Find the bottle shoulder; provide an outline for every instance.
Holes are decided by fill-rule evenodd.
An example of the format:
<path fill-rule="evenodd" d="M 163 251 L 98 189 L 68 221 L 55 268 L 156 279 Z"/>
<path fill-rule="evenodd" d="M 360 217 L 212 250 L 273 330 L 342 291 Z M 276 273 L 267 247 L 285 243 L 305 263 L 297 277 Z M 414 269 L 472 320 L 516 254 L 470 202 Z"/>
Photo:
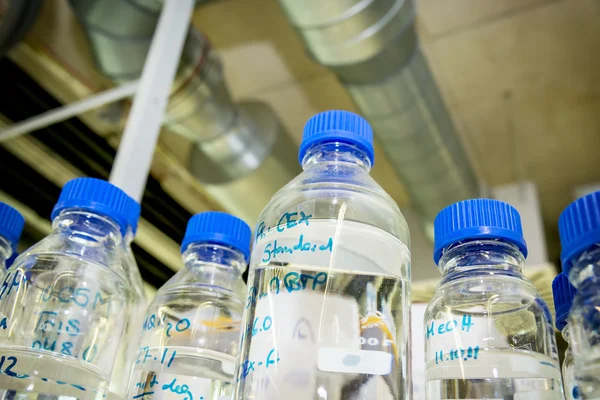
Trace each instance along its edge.
<path fill-rule="evenodd" d="M 66 236 L 54 232 L 29 248 L 19 256 L 11 268 L 20 268 L 42 270 L 49 270 L 59 269 L 64 271 L 70 268 L 80 268 L 85 264 L 106 270 L 117 276 L 129 286 L 130 284 L 124 264 L 124 254 L 120 246 L 110 245 L 106 246 L 101 243 L 92 243 L 88 241 Z"/>
<path fill-rule="evenodd" d="M 261 213 L 259 220 L 259 225 L 263 223 L 269 226 L 276 226 L 287 222 L 289 213 L 297 213 L 301 210 L 313 220 L 323 219 L 347 220 L 371 225 L 380 228 L 397 237 L 410 248 L 410 237 L 406 221 L 397 204 L 369 174 L 365 169 L 352 165 L 323 165 L 312 167 L 304 171 L 276 193 Z"/>
<path fill-rule="evenodd" d="M 245 298 L 246 290 L 246 286 L 240 274 L 227 267 L 213 264 L 209 264 L 202 267 L 186 265 L 172 277 L 158 290 L 155 301 L 159 301 L 161 297 L 169 298 L 176 297 L 195 299 L 201 297 L 210 297 L 215 299 L 224 298 L 231 298 L 241 301 Z"/>
<path fill-rule="evenodd" d="M 510 347 L 528 349 L 547 354 L 554 354 L 553 337 L 549 332 L 553 332 L 552 315 L 547 305 L 537 291 L 533 290 L 525 284 L 511 283 L 509 288 L 479 286 L 456 287 L 444 293 L 438 289 L 425 312 L 425 322 L 428 333 L 437 334 L 450 330 L 449 322 L 460 327 L 460 335 L 466 335 L 463 339 L 473 341 L 483 347 L 496 348 Z"/>
<path fill-rule="evenodd" d="M 243 283 L 237 288 L 224 289 L 217 287 L 211 287 L 207 285 L 187 283 L 187 284 L 180 283 L 161 288 L 149 305 L 147 311 L 147 319 L 153 315 L 164 317 L 168 316 L 172 319 L 178 320 L 187 318 L 192 326 L 199 324 L 205 325 L 218 320 L 237 320 L 241 319 L 245 303 L 240 295 L 235 293 L 246 287 Z"/>
<path fill-rule="evenodd" d="M 573 262 L 569 275 L 569 279 L 574 286 L 579 287 L 585 284 L 599 286 L 600 284 L 600 244 L 597 244 L 579 255 Z"/>
<path fill-rule="evenodd" d="M 510 275 L 492 275 L 488 273 L 476 274 L 471 273 L 467 276 L 440 283 L 436 288 L 427 309 L 428 313 L 454 309 L 465 311 L 471 308 L 486 309 L 491 313 L 506 310 L 525 307 L 531 307 L 545 313 L 550 313 L 538 290 L 528 279 L 521 275 L 514 276 Z"/>
<path fill-rule="evenodd" d="M 139 299 L 145 302 L 147 301 L 146 294 L 144 289 L 144 285 L 139 268 L 132 250 L 131 246 L 127 245 L 123 248 L 124 259 L 123 257 L 123 267 L 127 278 L 132 290 L 134 298 Z"/>
<path fill-rule="evenodd" d="M 233 296 L 212 292 L 200 291 L 189 286 L 176 288 L 171 291 L 159 291 L 147 309 L 142 326 L 143 333 L 141 341 L 142 345 L 150 348 L 167 346 L 172 347 L 177 347 L 177 353 L 186 355 L 186 347 L 191 357 L 200 357 L 211 354 L 214 356 L 218 353 L 236 357 L 238 348 L 238 343 L 244 307 L 244 303 Z"/>
<path fill-rule="evenodd" d="M 598 280 L 589 280 L 579 288 L 573 300 L 571 309 L 569 315 L 569 320 L 572 321 L 577 325 L 582 326 L 587 330 L 594 330 L 600 332 L 600 314 L 598 310 L 600 306 L 600 279 Z"/>

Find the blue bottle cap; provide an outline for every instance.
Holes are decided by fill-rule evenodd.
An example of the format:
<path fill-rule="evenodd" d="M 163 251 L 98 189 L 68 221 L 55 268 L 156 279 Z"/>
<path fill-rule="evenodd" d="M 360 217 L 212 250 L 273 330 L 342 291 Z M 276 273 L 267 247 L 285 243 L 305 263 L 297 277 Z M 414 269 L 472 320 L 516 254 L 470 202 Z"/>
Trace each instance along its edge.
<path fill-rule="evenodd" d="M 555 314 L 556 328 L 560 331 L 562 331 L 566 325 L 574 296 L 575 297 L 577 290 L 569 282 L 568 278 L 564 273 L 560 273 L 552 280 L 552 288 L 554 300 Z"/>
<path fill-rule="evenodd" d="M 140 218 L 141 212 L 141 205 L 131 197 L 127 196 L 129 203 L 127 207 L 126 216 L 128 226 L 132 228 L 133 235 L 135 235 L 137 231 L 138 223 Z"/>
<path fill-rule="evenodd" d="M 11 256 L 6 260 L 5 264 L 5 268 L 8 269 L 14 262 L 19 255 L 16 250 L 14 250 Z"/>
<path fill-rule="evenodd" d="M 559 234 L 562 246 L 561 259 L 564 273 L 568 276 L 571 269 L 573 260 L 586 250 L 592 246 L 600 243 L 600 190 L 580 198 L 569 205 L 562 213 L 559 218 Z"/>
<path fill-rule="evenodd" d="M 226 213 L 210 211 L 201 213 L 195 215 L 189 220 L 181 247 L 181 252 L 184 253 L 188 246 L 193 243 L 212 243 L 224 245 L 232 247 L 238 250 L 244 254 L 246 261 L 248 261 L 250 253 L 251 231 L 250 227 L 242 220 L 232 215 Z"/>
<path fill-rule="evenodd" d="M 520 216 L 517 210 L 509 204 L 493 199 L 470 199 L 453 204 L 443 209 L 436 217 L 434 223 L 434 261 L 438 264 L 444 249 L 451 245 L 465 240 L 494 239 L 505 241 L 516 245 L 523 256 L 527 257 L 527 247 L 523 235 Z"/>
<path fill-rule="evenodd" d="M 100 214 L 113 219 L 119 226 L 122 234 L 126 234 L 128 223 L 128 214 L 132 205 L 132 199 L 122 190 L 106 181 L 93 178 L 76 178 L 66 183 L 61 192 L 57 203 L 52 211 L 51 218 L 53 219 L 59 215 L 64 209 L 80 209 Z"/>
<path fill-rule="evenodd" d="M 307 151 L 312 147 L 318 144 L 328 142 L 340 142 L 355 145 L 365 152 L 372 165 L 374 164 L 373 132 L 371 127 L 367 121 L 362 117 L 351 112 L 340 110 L 332 110 L 317 114 L 308 120 L 304 128 L 303 135 L 303 139 L 299 151 L 299 162 L 301 163 Z"/>
<path fill-rule="evenodd" d="M 8 241 L 10 242 L 13 251 L 15 251 L 24 227 L 25 221 L 23 216 L 14 208 L 4 203 L 0 203 L 0 235 Z"/>

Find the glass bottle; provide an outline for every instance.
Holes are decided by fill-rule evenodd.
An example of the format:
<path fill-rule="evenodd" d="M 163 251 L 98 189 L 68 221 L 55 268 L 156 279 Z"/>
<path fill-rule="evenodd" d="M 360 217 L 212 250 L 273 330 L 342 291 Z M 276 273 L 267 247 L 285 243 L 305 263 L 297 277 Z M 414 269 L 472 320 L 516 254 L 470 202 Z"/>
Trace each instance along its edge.
<path fill-rule="evenodd" d="M 372 130 L 367 121 L 357 115 L 344 111 L 328 111 L 316 115 L 307 122 L 299 154 L 303 172 L 275 194 L 260 216 L 251 258 L 240 363 L 237 373 L 236 399 L 283 399 L 290 400 L 333 399 L 412 399 L 409 339 L 410 333 L 410 242 L 407 224 L 396 203 L 369 175 L 374 159 Z"/>
<path fill-rule="evenodd" d="M 567 276 L 561 273 L 552 281 L 552 289 L 553 293 L 556 319 L 555 322 L 556 327 L 561 333 L 568 346 L 564 358 L 562 368 L 562 372 L 565 395 L 567 400 L 576 400 L 581 399 L 580 391 L 575 378 L 574 363 L 574 359 L 572 351 L 572 338 L 567 320 L 576 290 L 569 282 Z"/>
<path fill-rule="evenodd" d="M 117 353 L 109 387 L 109 399 L 124 399 L 126 395 L 142 332 L 142 325 L 145 313 L 148 305 L 141 275 L 131 247 L 136 233 L 140 216 L 140 206 L 135 200 L 128 198 L 130 204 L 127 218 L 128 228 L 122 243 L 124 256 L 123 263 L 124 271 L 131 289 L 127 297 L 128 317 Z"/>
<path fill-rule="evenodd" d="M 143 324 L 143 335 L 134 366 L 134 371 L 129 390 L 129 397 L 134 399 L 213 400 L 230 399 L 233 387 L 233 377 L 239 344 L 240 328 L 246 290 L 242 277 L 249 256 L 251 236 L 250 228 L 241 220 L 228 214 L 217 212 L 205 212 L 194 216 L 190 219 L 181 248 L 185 267 L 161 287 L 148 308 Z"/>
<path fill-rule="evenodd" d="M 575 357 L 575 372 L 580 394 L 583 399 L 600 399 L 600 190 L 583 197 L 570 204 L 563 212 L 559 219 L 559 230 L 562 247 L 561 260 L 564 274 L 568 276 L 570 282 L 577 290 L 568 319 L 569 329 L 569 335 L 572 341 L 573 353 Z"/>
<path fill-rule="evenodd" d="M 0 280 L 4 277 L 7 268 L 12 264 L 13 258 L 16 254 L 16 250 L 25 222 L 23 216 L 15 209 L 7 204 L 0 202 Z"/>
<path fill-rule="evenodd" d="M 78 178 L 66 183 L 52 212 L 53 230 L 51 234 L 21 254 L 9 269 L 0 287 L 0 314 L 4 325 L 0 331 L 0 395 L 9 398 L 36 398 L 57 399 L 64 396 L 82 399 L 97 399 L 108 395 L 108 383 L 126 318 L 128 287 L 122 264 L 122 237 L 126 230 L 127 194 L 105 181 L 89 178 Z"/>
<path fill-rule="evenodd" d="M 425 315 L 425 342 L 427 393 L 429 400 L 444 399 L 499 399 L 558 400 L 563 398 L 562 384 L 551 314 L 538 291 L 522 272 L 527 251 L 519 214 L 512 206 L 496 200 L 475 199 L 454 203 L 440 212 L 434 222 L 434 259 L 442 271 L 442 280 L 436 289 Z"/>

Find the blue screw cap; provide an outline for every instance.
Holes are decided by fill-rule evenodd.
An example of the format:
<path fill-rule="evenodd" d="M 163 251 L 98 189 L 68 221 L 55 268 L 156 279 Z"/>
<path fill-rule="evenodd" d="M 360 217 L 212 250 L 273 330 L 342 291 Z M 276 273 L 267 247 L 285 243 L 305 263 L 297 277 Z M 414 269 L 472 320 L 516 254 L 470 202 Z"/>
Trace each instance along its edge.
<path fill-rule="evenodd" d="M 560 273 L 552 280 L 552 288 L 554 300 L 555 314 L 555 320 L 556 328 L 561 332 L 567 324 L 567 320 L 571 308 L 572 302 L 577 292 L 576 288 L 570 284 L 568 278 L 564 273 Z"/>
<path fill-rule="evenodd" d="M 14 208 L 4 203 L 0 203 L 0 236 L 10 242 L 13 251 L 15 251 L 24 227 L 25 221 L 23 216 Z"/>
<path fill-rule="evenodd" d="M 308 120 L 304 128 L 303 135 L 303 139 L 299 151 L 299 162 L 301 163 L 308 150 L 315 145 L 328 142 L 340 142 L 355 145 L 365 152 L 372 165 L 374 164 L 373 131 L 367 120 L 360 116 L 351 112 L 340 110 L 332 110 L 317 114 Z"/>
<path fill-rule="evenodd" d="M 569 205 L 562 213 L 559 218 L 559 234 L 562 247 L 561 258 L 564 273 L 568 276 L 572 266 L 572 262 L 583 252 L 595 244 L 600 244 L 600 190 L 580 198 Z"/>
<path fill-rule="evenodd" d="M 141 205 L 131 197 L 127 196 L 129 203 L 127 207 L 126 216 L 127 224 L 131 229 L 134 236 L 137 231 L 138 224 L 141 214 Z"/>
<path fill-rule="evenodd" d="M 438 264 L 444 249 L 451 245 L 465 240 L 494 239 L 505 241 L 516 245 L 523 256 L 527 257 L 527 249 L 522 230 L 520 215 L 514 207 L 504 202 L 492 199 L 470 199 L 453 204 L 443 209 L 436 217 L 434 221 L 434 262 Z"/>
<path fill-rule="evenodd" d="M 140 206 L 124 192 L 120 189 L 106 181 L 93 178 L 76 178 L 66 183 L 61 192 L 57 203 L 52 211 L 51 218 L 53 219 L 66 209 L 81 209 L 97 213 L 113 219 L 119 226 L 123 235 L 127 232 L 131 210 L 131 208 Z"/>
<path fill-rule="evenodd" d="M 232 215 L 226 213 L 210 211 L 194 215 L 188 222 L 187 227 L 181 247 L 181 252 L 184 253 L 190 244 L 199 242 L 208 243 L 214 243 L 229 246 L 238 250 L 244 254 L 246 261 L 248 261 L 250 255 L 251 229 L 244 221 Z"/>
<path fill-rule="evenodd" d="M 11 256 L 6 260 L 5 264 L 5 268 L 8 269 L 10 268 L 16 259 L 19 255 L 16 250 L 13 250 L 13 252 Z"/>

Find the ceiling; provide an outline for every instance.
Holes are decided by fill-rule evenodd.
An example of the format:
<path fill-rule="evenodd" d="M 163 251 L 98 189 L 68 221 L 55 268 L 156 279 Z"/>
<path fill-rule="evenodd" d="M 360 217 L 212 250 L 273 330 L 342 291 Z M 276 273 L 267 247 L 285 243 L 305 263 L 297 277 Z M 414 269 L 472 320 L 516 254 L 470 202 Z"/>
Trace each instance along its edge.
<path fill-rule="evenodd" d="M 600 57 L 600 3 L 594 0 L 419 0 L 418 5 L 419 32 L 422 46 L 479 177 L 490 187 L 526 179 L 534 181 L 538 186 L 551 259 L 556 259 L 559 251 L 556 228 L 559 212 L 571 201 L 574 187 L 600 180 Z M 329 109 L 357 110 L 348 94 L 327 69 L 311 61 L 275 0 L 216 0 L 197 9 L 192 22 L 209 37 L 222 58 L 232 95 L 238 99 L 259 99 L 271 105 L 296 143 L 300 142 L 303 123 L 316 112 Z M 96 71 L 86 39 L 65 0 L 45 2 L 40 18 L 23 43 L 10 54 L 10 58 L 62 103 L 69 103 L 110 87 L 111 83 Z M 226 208 L 192 177 L 184 166 L 190 143 L 165 129 L 162 134 L 151 172 L 166 192 L 190 213 Z M 406 192 L 378 145 L 373 176 L 414 219 Z M 147 252 L 158 249 L 163 262 L 170 267 L 177 263 L 177 247 L 173 239 L 142 225 L 140 233 Z M 109 122 L 99 112 L 90 112 L 80 118 L 95 131 L 117 147 L 124 119 Z M 18 138 L 7 148 L 27 158 L 22 148 L 34 146 L 31 138 Z M 419 226 L 410 227 L 422 253 L 430 253 L 430 244 L 424 239 Z M 47 177 L 59 186 L 78 170 Z M 43 174 L 45 161 L 30 154 L 30 160 Z M 438 272 L 431 268 L 419 278 L 435 276 Z"/>
<path fill-rule="evenodd" d="M 422 46 L 479 177 L 490 187 L 522 180 L 532 180 L 538 185 L 551 260 L 558 256 L 557 219 L 563 208 L 572 200 L 574 187 L 600 180 L 600 13 L 600 2 L 591 0 L 418 0 L 418 27 Z M 332 74 L 309 59 L 298 38 L 274 0 L 230 0 L 214 2 L 197 10 L 193 23 L 205 32 L 222 55 L 233 93 L 240 98 L 256 98 L 269 102 L 281 117 L 292 135 L 299 142 L 303 123 L 315 112 L 333 108 L 356 109 L 348 95 Z M 401 205 L 409 204 L 404 191 L 388 164 L 373 172 L 375 177 Z"/>

